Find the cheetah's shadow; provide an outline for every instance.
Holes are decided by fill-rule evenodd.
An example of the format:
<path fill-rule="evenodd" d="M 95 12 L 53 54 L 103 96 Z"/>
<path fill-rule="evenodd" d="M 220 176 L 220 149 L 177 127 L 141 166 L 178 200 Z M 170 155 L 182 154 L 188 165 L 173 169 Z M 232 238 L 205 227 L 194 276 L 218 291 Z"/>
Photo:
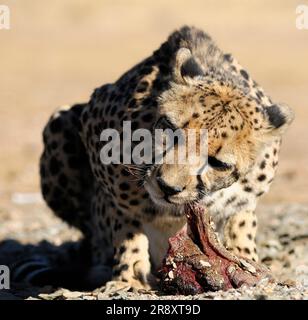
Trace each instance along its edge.
<path fill-rule="evenodd" d="M 37 297 L 42 293 L 51 293 L 55 291 L 59 288 L 81 291 L 91 291 L 104 285 L 111 277 L 111 267 L 106 266 L 103 270 L 91 269 L 85 256 L 82 249 L 82 241 L 76 242 L 68 241 L 58 246 L 47 241 L 42 241 L 36 244 L 24 244 L 15 240 L 8 239 L 0 242 L 0 265 L 5 265 L 9 267 L 10 271 L 10 289 L 1 290 L 0 295 L 0 301 L 2 292 L 4 300 L 8 293 L 18 298 L 24 299 L 30 297 Z M 33 273 L 40 268 L 44 270 L 44 264 L 42 261 L 52 267 L 33 279 L 32 284 L 26 283 L 27 275 Z M 40 261 L 41 266 L 34 262 L 32 261 Z"/>

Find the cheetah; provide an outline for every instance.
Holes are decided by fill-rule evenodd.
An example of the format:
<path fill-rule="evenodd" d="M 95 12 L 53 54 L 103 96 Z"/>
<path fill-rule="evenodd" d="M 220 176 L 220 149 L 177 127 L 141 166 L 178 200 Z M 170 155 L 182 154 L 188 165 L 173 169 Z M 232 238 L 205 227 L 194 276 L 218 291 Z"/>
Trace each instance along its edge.
<path fill-rule="evenodd" d="M 96 88 L 88 103 L 78 104 L 58 111 L 52 115 L 43 132 L 44 150 L 40 160 L 41 189 L 45 201 L 58 217 L 82 231 L 85 245 L 92 266 L 109 266 L 112 270 L 108 284 L 116 288 L 129 286 L 137 289 L 150 287 L 152 274 L 160 265 L 168 246 L 168 239 L 186 224 L 184 208 L 187 203 L 197 202 L 208 210 L 216 226 L 216 230 L 227 249 L 237 255 L 258 261 L 256 242 L 257 222 L 255 211 L 259 198 L 268 191 L 276 172 L 282 135 L 293 120 L 293 112 L 288 106 L 274 102 L 240 65 L 233 56 L 220 50 L 210 36 L 197 28 L 185 26 L 171 34 L 165 42 L 150 56 L 125 73 L 116 82 Z M 151 130 L 155 128 L 184 130 L 205 128 L 208 132 L 208 169 L 200 175 L 190 175 L 191 166 L 183 164 L 142 164 L 129 167 L 121 163 L 102 164 L 100 160 L 100 149 L 107 143 L 100 140 L 100 134 L 105 129 L 112 128 L 118 131 L 123 140 L 123 121 L 131 121 L 132 131 L 141 128 Z"/>

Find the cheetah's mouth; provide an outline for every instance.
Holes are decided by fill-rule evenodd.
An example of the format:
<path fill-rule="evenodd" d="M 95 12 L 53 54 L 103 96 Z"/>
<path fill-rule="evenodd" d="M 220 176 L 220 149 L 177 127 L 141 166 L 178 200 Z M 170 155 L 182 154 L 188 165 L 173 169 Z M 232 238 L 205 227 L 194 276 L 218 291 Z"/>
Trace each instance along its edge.
<path fill-rule="evenodd" d="M 154 204 L 158 206 L 158 207 L 171 209 L 173 211 L 179 211 L 183 212 L 184 208 L 187 204 L 196 203 L 202 202 L 203 199 L 201 198 L 197 191 L 196 191 L 194 195 L 192 195 L 187 192 L 183 192 L 183 194 L 181 194 L 174 196 L 168 196 L 164 194 L 154 186 L 152 185 L 151 181 L 147 181 L 144 185 L 145 188 L 148 192 Z"/>

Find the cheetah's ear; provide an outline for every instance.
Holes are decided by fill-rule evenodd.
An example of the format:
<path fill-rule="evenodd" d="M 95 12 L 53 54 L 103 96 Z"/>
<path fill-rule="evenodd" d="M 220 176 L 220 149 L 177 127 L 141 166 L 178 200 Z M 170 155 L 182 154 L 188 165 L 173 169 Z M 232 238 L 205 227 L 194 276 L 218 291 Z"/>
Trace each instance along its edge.
<path fill-rule="evenodd" d="M 268 125 L 266 129 L 271 130 L 269 131 L 275 135 L 280 135 L 284 133 L 284 132 L 289 126 L 292 122 L 294 118 L 294 113 L 292 109 L 290 107 L 285 104 L 274 104 L 272 105 L 264 108 L 264 111 L 266 119 Z"/>
<path fill-rule="evenodd" d="M 204 73 L 201 67 L 196 60 L 192 55 L 191 51 L 187 48 L 181 48 L 176 52 L 175 65 L 174 74 L 175 82 L 182 84 L 186 84 L 189 79 L 193 79 L 195 77 L 204 75 Z"/>

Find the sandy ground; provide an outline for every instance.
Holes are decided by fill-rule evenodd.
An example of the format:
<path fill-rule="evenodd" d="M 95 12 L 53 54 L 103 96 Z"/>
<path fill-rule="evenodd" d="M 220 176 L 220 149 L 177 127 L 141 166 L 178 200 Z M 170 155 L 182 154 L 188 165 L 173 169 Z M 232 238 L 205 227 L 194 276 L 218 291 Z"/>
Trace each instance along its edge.
<path fill-rule="evenodd" d="M 274 283 L 264 281 L 253 288 L 243 288 L 236 290 L 222 291 L 193 296 L 167 296 L 158 291 L 146 292 L 141 293 L 124 291 L 117 292 L 107 291 L 103 287 L 91 292 L 79 292 L 49 287 L 40 288 L 32 287 L 28 285 L 12 284 L 11 290 L 0 290 L 0 299 L 89 299 L 93 300 L 100 299 L 200 299 L 308 299 L 308 206 L 297 204 L 289 205 L 268 205 L 260 206 L 258 212 L 260 223 L 260 231 L 257 239 L 261 261 L 270 268 L 275 279 Z M 50 212 L 46 210 L 43 203 L 37 203 L 33 205 L 20 205 L 20 210 L 8 211 L 0 216 L 0 239 L 10 238 L 0 243 L 0 261 L 8 265 L 25 256 L 33 254 L 42 254 L 50 256 L 57 254 L 63 255 L 76 245 L 80 235 L 76 230 L 70 229 Z M 27 217 L 24 212 L 29 213 Z"/>
<path fill-rule="evenodd" d="M 42 148 L 41 131 L 51 112 L 58 106 L 87 100 L 94 88 L 104 83 L 113 81 L 126 70 L 156 49 L 172 30 L 184 24 L 192 24 L 208 31 L 223 49 L 233 53 L 242 64 L 276 101 L 287 103 L 295 109 L 296 119 L 285 137 L 282 150 L 279 171 L 270 193 L 264 197 L 258 210 L 262 221 L 259 238 L 260 244 L 269 242 L 277 249 L 268 248 L 273 257 L 266 260 L 267 252 L 262 253 L 265 260 L 279 277 L 283 275 L 296 281 L 301 271 L 296 271 L 292 265 L 307 267 L 307 227 L 308 155 L 306 125 L 308 121 L 308 110 L 306 105 L 308 100 L 308 30 L 297 30 L 295 25 L 297 1 L 200 1 L 116 1 L 56 0 L 51 3 L 35 0 L 22 1 L 8 0 L 7 4 L 11 11 L 11 30 L 0 30 L 0 74 L 0 231 L 0 264 L 4 262 L 2 252 L 9 250 L 25 250 L 19 244 L 34 243 L 47 239 L 57 246 L 66 241 L 77 240 L 78 235 L 52 216 L 39 197 L 38 160 Z M 281 232 L 287 233 L 299 253 L 288 254 L 292 249 L 281 243 Z M 14 243 L 6 244 L 5 239 L 16 239 Z M 301 289 L 295 298 L 300 298 L 304 291 Z M 239 293 L 239 297 L 244 297 L 246 293 Z"/>

